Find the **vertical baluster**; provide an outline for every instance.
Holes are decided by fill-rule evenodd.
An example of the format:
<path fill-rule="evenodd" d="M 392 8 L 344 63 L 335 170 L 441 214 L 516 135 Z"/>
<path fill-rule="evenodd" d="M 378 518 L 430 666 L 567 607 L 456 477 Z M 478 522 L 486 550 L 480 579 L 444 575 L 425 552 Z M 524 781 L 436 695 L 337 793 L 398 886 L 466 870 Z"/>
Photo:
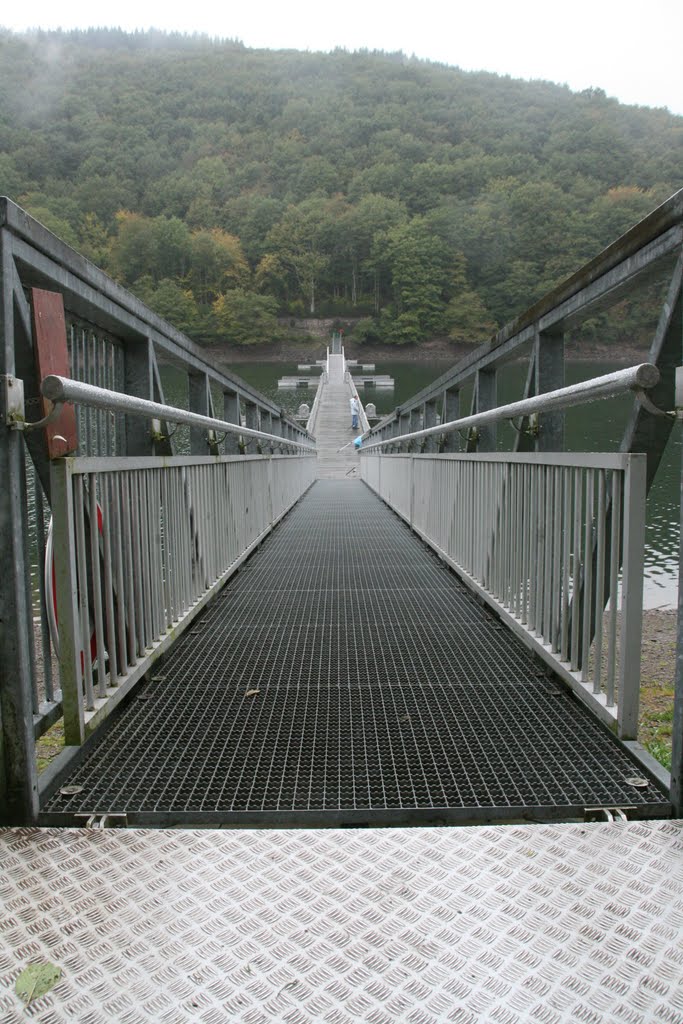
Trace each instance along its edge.
<path fill-rule="evenodd" d="M 581 620 L 580 619 L 580 588 L 582 564 L 582 514 L 583 486 L 582 469 L 575 469 L 573 544 L 573 571 L 571 612 L 571 668 L 574 672 L 578 667 Z"/>
<path fill-rule="evenodd" d="M 539 465 L 537 469 L 538 481 L 537 498 L 538 502 L 537 519 L 536 568 L 536 614 L 535 631 L 537 635 L 543 637 L 543 619 L 545 604 L 545 552 L 546 530 L 546 466 Z"/>
<path fill-rule="evenodd" d="M 139 563 L 135 557 L 134 538 L 134 525 L 132 521 L 134 500 L 133 471 L 125 471 L 122 482 L 122 506 L 121 510 L 122 518 L 122 533 L 124 545 L 124 563 L 125 577 L 124 581 L 128 623 L 127 633 L 128 647 L 128 664 L 133 667 L 137 661 L 138 643 L 137 645 L 138 629 L 135 589 L 134 584 L 134 569 Z"/>
<path fill-rule="evenodd" d="M 92 383 L 91 355 L 87 330 L 83 328 L 81 332 L 83 351 L 83 378 L 85 382 Z M 84 410 L 86 429 L 86 453 L 91 457 L 94 453 L 93 448 L 92 425 L 92 410 L 86 406 Z"/>
<path fill-rule="evenodd" d="M 149 549 L 149 590 L 150 630 L 148 638 L 148 646 L 156 641 L 159 635 L 158 622 L 158 591 L 157 558 L 158 531 L 157 520 L 157 508 L 155 488 L 154 471 L 149 469 L 145 471 L 147 507 L 147 534 Z"/>
<path fill-rule="evenodd" d="M 40 600 L 42 656 L 45 698 L 48 703 L 54 701 L 54 685 L 52 671 L 52 663 L 46 599 L 47 589 L 46 585 L 45 548 L 45 500 L 41 484 L 36 473 L 34 487 L 36 516 L 37 550 Z"/>
<path fill-rule="evenodd" d="M 528 497 L 529 505 L 529 593 L 528 628 L 533 631 L 536 627 L 537 607 L 537 589 L 536 585 L 537 569 L 536 561 L 537 557 L 538 522 L 538 496 L 539 468 L 537 464 L 529 465 L 530 475 L 530 485 Z"/>
<path fill-rule="evenodd" d="M 589 660 L 591 633 L 591 610 L 593 579 L 593 522 L 594 500 L 594 471 L 588 468 L 586 472 L 584 542 L 583 605 L 582 643 L 581 662 L 581 680 L 586 681 L 589 677 Z"/>
<path fill-rule="evenodd" d="M 124 573 L 124 542 L 121 517 L 121 486 L 122 474 L 114 473 L 110 478 L 112 548 L 114 553 L 113 575 L 116 594 L 116 619 L 118 646 L 118 659 L 119 671 L 122 676 L 126 674 L 128 666 L 126 614 L 126 595 Z"/>
<path fill-rule="evenodd" d="M 87 563 L 87 550 L 85 532 L 85 508 L 83 478 L 80 474 L 74 477 L 74 512 L 75 516 L 79 607 L 80 647 L 82 666 L 84 677 L 84 691 L 87 710 L 94 710 L 94 694 L 90 643 L 89 594 Z"/>
<path fill-rule="evenodd" d="M 106 631 L 107 650 L 109 657 L 109 686 L 115 686 L 118 682 L 118 666 L 114 612 L 114 596 L 111 536 L 112 526 L 111 473 L 101 473 L 100 476 L 102 519 L 103 558 Z"/>
<path fill-rule="evenodd" d="M 165 531 L 167 538 L 167 574 L 169 582 L 169 616 L 168 621 L 169 629 L 178 618 L 179 599 L 178 578 L 178 549 L 179 545 L 177 519 L 177 489 L 179 472 L 177 467 L 171 467 L 166 475 L 167 485 L 167 495 L 165 505 L 166 510 L 165 521 Z"/>
<path fill-rule="evenodd" d="M 544 471 L 545 484 L 544 493 L 544 533 L 545 537 L 544 552 L 544 590 L 543 617 L 541 634 L 543 639 L 546 643 L 552 643 L 552 632 L 551 617 L 553 586 L 553 569 L 552 558 L 554 534 L 555 508 L 554 481 L 555 474 L 552 466 L 545 466 Z"/>
<path fill-rule="evenodd" d="M 140 626 L 139 649 L 139 655 L 143 657 L 150 641 L 150 604 L 149 597 L 150 585 L 149 562 L 149 512 L 147 498 L 146 475 L 145 470 L 138 470 L 135 474 L 135 501 L 136 517 L 135 544 L 136 558 L 135 563 L 139 568 L 139 573 L 136 578 L 136 592 L 138 596 L 138 609 Z"/>
<path fill-rule="evenodd" d="M 621 542 L 622 475 L 615 469 L 612 473 L 612 500 L 610 562 L 610 593 L 608 627 L 608 651 L 606 689 L 607 707 L 613 707 L 616 702 L 615 686 L 617 643 L 616 637 L 617 629 L 618 597 L 619 555 Z"/>
<path fill-rule="evenodd" d="M 557 466 L 554 471 L 553 532 L 552 577 L 552 606 L 549 642 L 550 640 L 552 652 L 557 653 L 560 646 L 560 627 L 563 580 L 562 553 L 562 537 L 563 533 L 562 514 L 564 498 L 564 473 L 562 467 Z"/>
<path fill-rule="evenodd" d="M 511 498 L 510 505 L 511 511 L 509 531 L 509 562 L 508 607 L 513 614 L 517 614 L 519 595 L 519 553 L 520 531 L 519 496 L 519 465 L 514 463 L 510 466 L 511 484 Z"/>
<path fill-rule="evenodd" d="M 170 573 L 168 503 L 169 475 L 172 470 L 164 469 L 159 473 L 159 496 L 160 564 L 162 588 L 162 633 L 168 630 L 172 621 L 171 606 L 171 582 Z"/>
<path fill-rule="evenodd" d="M 195 516 L 192 498 L 192 489 L 193 475 L 191 469 L 183 468 L 183 480 L 185 491 L 185 506 L 187 510 L 187 518 L 183 521 L 185 582 L 183 605 L 183 612 L 185 612 L 192 602 L 195 586 L 195 581 L 198 571 L 199 552 L 197 551 L 194 520 Z"/>
<path fill-rule="evenodd" d="M 563 525 L 562 563 L 561 631 L 560 644 L 560 659 L 567 663 L 570 659 L 570 625 L 571 611 L 570 600 L 571 578 L 570 569 L 571 553 L 572 495 L 574 479 L 574 471 L 570 468 L 564 468 L 563 473 L 564 480 Z"/>
<path fill-rule="evenodd" d="M 594 614 L 594 631 L 595 635 L 594 650 L 594 668 L 593 691 L 596 695 L 602 691 L 604 608 L 604 593 L 606 542 L 606 493 L 605 470 L 601 468 L 598 472 L 598 503 L 596 529 L 596 581 L 595 588 L 596 594 Z"/>
<path fill-rule="evenodd" d="M 93 360 L 93 383 L 97 386 L 103 386 L 101 378 L 100 341 L 97 335 L 92 334 Z M 102 449 L 102 430 L 101 428 L 102 410 L 94 410 L 95 424 L 96 453 L 99 457 L 103 454 Z"/>
<path fill-rule="evenodd" d="M 103 699 L 106 695 L 105 639 L 103 619 L 102 588 L 100 565 L 100 540 L 99 517 L 101 513 L 98 509 L 97 494 L 97 474 L 89 474 L 88 478 L 89 488 L 89 521 L 91 565 L 93 592 L 94 622 L 94 631 L 96 648 L 98 696 Z M 86 659 L 92 656 L 89 641 L 88 648 L 85 654 Z"/>
<path fill-rule="evenodd" d="M 529 546 L 530 524 L 530 505 L 529 501 L 530 483 L 530 467 L 526 464 L 521 464 L 521 485 L 520 490 L 522 537 L 521 544 L 520 601 L 519 616 L 522 623 L 526 624 L 528 620 L 529 580 Z"/>
<path fill-rule="evenodd" d="M 157 638 L 161 637 L 166 629 L 165 571 L 164 562 L 163 519 L 161 486 L 162 480 L 166 473 L 166 469 L 152 471 L 152 477 L 154 492 L 154 520 L 155 542 L 155 575 L 154 579 L 155 587 L 156 616 L 155 633 Z"/>

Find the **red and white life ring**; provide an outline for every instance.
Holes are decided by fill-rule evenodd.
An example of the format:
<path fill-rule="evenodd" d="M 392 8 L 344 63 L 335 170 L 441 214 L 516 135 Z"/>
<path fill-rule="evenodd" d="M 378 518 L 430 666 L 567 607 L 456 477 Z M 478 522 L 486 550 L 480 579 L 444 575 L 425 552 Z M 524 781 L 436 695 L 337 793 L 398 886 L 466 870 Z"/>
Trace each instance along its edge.
<path fill-rule="evenodd" d="M 56 586 L 56 574 L 54 561 L 53 530 L 53 521 L 51 517 L 48 529 L 45 553 L 45 573 L 46 601 L 49 631 L 52 644 L 56 657 L 60 656 L 60 647 L 57 611 Z M 95 629 L 91 631 L 90 644 L 91 663 L 95 663 L 97 656 L 97 643 Z M 103 530 L 103 522 L 102 511 L 98 503 L 97 508 L 98 529 L 101 535 Z M 83 651 L 81 651 L 81 670 L 84 670 L 84 658 Z"/>

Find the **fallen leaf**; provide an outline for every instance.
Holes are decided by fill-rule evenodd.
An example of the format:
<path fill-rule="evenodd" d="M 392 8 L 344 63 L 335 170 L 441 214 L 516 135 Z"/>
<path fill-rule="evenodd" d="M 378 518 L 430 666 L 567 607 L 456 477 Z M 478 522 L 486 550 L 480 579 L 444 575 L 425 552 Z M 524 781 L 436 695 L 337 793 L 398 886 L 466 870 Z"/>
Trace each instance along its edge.
<path fill-rule="evenodd" d="M 247 691 L 246 690 L 245 696 L 247 697 L 251 697 L 259 694 L 260 693 L 260 689 L 251 689 Z"/>
<path fill-rule="evenodd" d="M 16 993 L 28 1007 L 33 1000 L 41 997 L 51 990 L 61 977 L 62 972 L 60 968 L 49 962 L 31 965 L 20 974 L 15 983 L 15 989 Z"/>

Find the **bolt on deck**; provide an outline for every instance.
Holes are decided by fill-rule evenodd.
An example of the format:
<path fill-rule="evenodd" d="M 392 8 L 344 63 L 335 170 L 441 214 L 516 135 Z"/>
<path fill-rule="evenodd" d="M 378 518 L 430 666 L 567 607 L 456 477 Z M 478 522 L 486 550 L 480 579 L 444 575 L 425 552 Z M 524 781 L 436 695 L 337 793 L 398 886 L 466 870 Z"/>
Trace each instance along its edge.
<path fill-rule="evenodd" d="M 130 824 L 284 824 L 291 825 L 392 824 L 571 819 L 596 806 L 632 808 L 631 817 L 667 817 L 671 811 L 667 798 L 652 781 L 644 790 L 627 782 L 643 768 L 472 594 L 408 527 L 359 481 L 318 481 L 208 608 L 67 780 L 79 792 L 55 793 L 44 807 L 43 824 L 71 824 L 76 814 L 126 814 Z"/>

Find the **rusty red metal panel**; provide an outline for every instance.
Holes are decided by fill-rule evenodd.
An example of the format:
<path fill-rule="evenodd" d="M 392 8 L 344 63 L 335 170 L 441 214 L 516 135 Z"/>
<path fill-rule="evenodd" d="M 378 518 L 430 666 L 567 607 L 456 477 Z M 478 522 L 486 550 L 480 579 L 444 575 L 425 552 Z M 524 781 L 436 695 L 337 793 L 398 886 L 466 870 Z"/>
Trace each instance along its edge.
<path fill-rule="evenodd" d="M 63 301 L 62 294 L 34 288 L 31 289 L 33 320 L 34 348 L 39 382 L 50 374 L 71 377 Z M 45 429 L 49 456 L 52 460 L 75 451 L 78 447 L 78 436 L 75 410 L 72 404 L 65 404 L 56 418 L 49 423 Z M 52 407 L 52 403 L 43 398 L 43 415 L 47 415 Z"/>

